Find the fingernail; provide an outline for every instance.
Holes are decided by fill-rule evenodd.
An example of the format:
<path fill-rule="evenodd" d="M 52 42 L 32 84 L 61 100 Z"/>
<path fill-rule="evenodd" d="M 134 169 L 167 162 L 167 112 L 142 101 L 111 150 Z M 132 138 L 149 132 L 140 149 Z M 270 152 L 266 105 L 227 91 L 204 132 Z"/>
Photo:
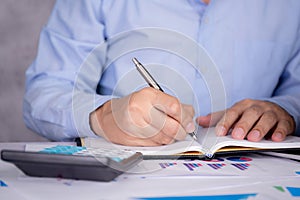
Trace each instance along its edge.
<path fill-rule="evenodd" d="M 253 130 L 251 133 L 251 137 L 256 140 L 260 139 L 261 136 L 259 131 L 257 130 Z"/>
<path fill-rule="evenodd" d="M 233 137 L 237 139 L 243 139 L 245 135 L 244 130 L 241 128 L 235 128 L 232 133 Z"/>
<path fill-rule="evenodd" d="M 274 135 L 275 138 L 279 140 L 282 140 L 283 138 L 283 137 L 282 133 L 278 132 L 275 132 Z"/>
<path fill-rule="evenodd" d="M 216 135 L 218 136 L 222 136 L 226 135 L 226 130 L 224 126 L 220 126 L 216 128 Z"/>
<path fill-rule="evenodd" d="M 186 129 L 185 127 L 186 132 L 191 133 L 195 131 L 195 127 L 194 123 L 191 122 L 187 124 Z"/>

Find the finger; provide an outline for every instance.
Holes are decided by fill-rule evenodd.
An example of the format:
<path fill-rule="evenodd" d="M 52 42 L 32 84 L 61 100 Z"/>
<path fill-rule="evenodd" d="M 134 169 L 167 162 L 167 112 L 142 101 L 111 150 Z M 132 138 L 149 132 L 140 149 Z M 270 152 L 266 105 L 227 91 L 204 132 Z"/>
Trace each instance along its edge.
<path fill-rule="evenodd" d="M 187 133 L 191 133 L 195 131 L 196 128 L 193 120 L 195 113 L 193 107 L 189 105 L 183 104 L 182 105 L 182 121 L 180 123 Z"/>
<path fill-rule="evenodd" d="M 195 126 L 193 122 L 194 112 L 194 110 L 192 106 L 181 104 L 177 98 L 171 96 L 161 92 L 157 92 L 157 96 L 153 102 L 153 106 L 164 113 L 180 123 L 184 128 L 187 132 L 192 132 L 195 130 Z"/>
<path fill-rule="evenodd" d="M 242 113 L 243 109 L 242 107 L 237 104 L 236 105 L 225 111 L 225 113 L 219 122 L 217 123 L 216 128 L 216 134 L 219 136 L 223 136 L 227 134 L 229 130 L 233 125 L 239 118 Z"/>
<path fill-rule="evenodd" d="M 178 140 L 182 140 L 186 138 L 187 134 L 186 130 L 182 127 L 182 125 L 177 122 L 177 121 L 172 118 L 167 118 L 167 121 L 162 131 L 164 134 L 174 139 Z"/>
<path fill-rule="evenodd" d="M 284 140 L 286 137 L 288 135 L 292 133 L 291 123 L 287 120 L 280 120 L 277 125 L 276 128 L 273 133 L 271 139 L 276 142 L 280 142 Z"/>
<path fill-rule="evenodd" d="M 178 99 L 162 92 L 158 91 L 155 99 L 153 100 L 152 105 L 159 110 L 165 113 L 177 121 L 180 122 L 182 121 L 182 106 Z"/>
<path fill-rule="evenodd" d="M 233 130 L 232 131 L 232 137 L 236 139 L 244 139 L 247 134 L 251 129 L 257 121 L 258 121 L 262 114 L 263 110 L 260 106 L 255 105 L 248 108 L 244 111 L 242 115 L 238 121 L 234 126 Z"/>
<path fill-rule="evenodd" d="M 263 114 L 256 124 L 252 129 L 248 135 L 247 134 L 247 138 L 249 141 L 253 141 L 255 142 L 259 141 L 273 128 L 276 123 L 278 119 L 276 114 L 272 111 L 268 111 L 264 113 Z"/>
<path fill-rule="evenodd" d="M 219 111 L 217 112 L 211 113 L 205 116 L 201 116 L 197 117 L 196 121 L 197 123 L 198 124 L 203 127 L 207 127 L 214 126 L 219 122 L 223 115 L 224 115 L 225 111 Z"/>
<path fill-rule="evenodd" d="M 156 129 L 156 134 L 154 135 L 159 135 L 153 138 L 156 139 L 160 138 L 165 141 L 165 140 L 169 140 L 170 141 L 175 139 L 178 140 L 183 140 L 186 136 L 187 133 L 180 123 L 174 119 L 162 112 L 156 109 L 153 109 L 151 112 L 152 119 L 150 123 L 150 125 Z M 163 142 L 164 144 L 167 142 Z M 163 138 L 166 137 L 168 138 Z"/>
<path fill-rule="evenodd" d="M 140 139 L 144 139 L 153 140 L 157 143 L 170 143 L 174 138 L 180 140 L 184 139 L 186 135 L 184 130 L 177 121 L 172 118 L 162 111 L 165 110 L 165 106 L 157 108 L 158 107 L 152 105 L 153 100 L 152 98 L 154 95 L 156 100 L 157 96 L 153 94 L 161 94 L 161 92 L 150 88 L 140 90 L 139 95 L 134 95 L 131 99 L 131 103 L 139 101 L 145 102 L 150 99 L 151 104 L 145 104 L 141 110 L 140 107 L 133 104 L 131 107 L 132 112 L 128 113 L 128 118 L 130 126 L 125 126 L 126 130 L 121 130 L 134 137 L 138 137 Z M 162 99 L 166 99 L 176 100 L 175 98 L 168 95 L 162 94 Z M 192 120 L 192 117 L 187 116 L 184 118 Z M 170 126 L 170 128 L 164 124 L 176 124 Z M 167 121 L 173 122 L 171 123 Z M 120 126 L 124 128 L 124 126 Z"/>
<path fill-rule="evenodd" d="M 177 140 L 183 140 L 185 139 L 187 134 L 185 130 L 183 128 L 177 121 L 172 118 L 169 117 L 162 130 L 157 134 L 149 139 L 150 139 L 154 142 L 164 145 L 165 144 L 170 144 L 176 141 Z"/>
<path fill-rule="evenodd" d="M 144 115 L 143 126 L 132 126 L 130 132 L 133 132 L 131 133 L 126 133 L 134 137 L 136 137 L 139 139 L 146 139 L 150 140 L 155 143 L 160 144 L 168 144 L 172 143 L 176 140 L 183 140 L 186 136 L 186 132 L 183 128 L 180 123 L 175 120 L 159 110 L 155 109 L 157 108 L 152 108 L 147 115 Z M 134 133 L 134 135 L 131 134 Z"/>

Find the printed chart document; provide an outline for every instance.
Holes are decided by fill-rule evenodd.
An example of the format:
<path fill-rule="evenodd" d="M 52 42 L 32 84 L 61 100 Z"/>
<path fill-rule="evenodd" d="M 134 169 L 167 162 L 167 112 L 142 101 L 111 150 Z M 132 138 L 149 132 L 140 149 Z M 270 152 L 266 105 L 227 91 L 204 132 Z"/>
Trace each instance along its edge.
<path fill-rule="evenodd" d="M 243 140 L 239 140 L 233 139 L 230 135 L 224 136 L 216 136 L 214 128 L 199 128 L 197 132 L 198 141 L 195 141 L 191 136 L 187 136 L 185 140 L 176 142 L 171 144 L 157 147 L 131 147 L 113 144 L 109 142 L 102 138 L 81 138 L 81 142 L 82 146 L 93 148 L 101 147 L 102 148 L 115 148 L 128 149 L 140 152 L 144 155 L 148 156 L 159 157 L 163 158 L 165 156 L 170 158 L 170 155 L 179 156 L 200 156 L 212 157 L 214 154 L 219 153 L 243 151 L 275 150 L 282 149 L 300 149 L 300 137 L 293 136 L 289 136 L 282 142 L 274 142 L 270 140 L 264 139 L 258 142 L 252 142 L 245 139 Z"/>

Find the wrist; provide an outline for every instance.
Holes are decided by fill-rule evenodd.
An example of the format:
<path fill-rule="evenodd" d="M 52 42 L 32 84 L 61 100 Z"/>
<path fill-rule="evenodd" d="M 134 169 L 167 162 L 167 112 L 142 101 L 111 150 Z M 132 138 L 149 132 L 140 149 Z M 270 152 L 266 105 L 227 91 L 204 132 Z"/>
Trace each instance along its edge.
<path fill-rule="evenodd" d="M 105 134 L 104 133 L 103 129 L 102 122 L 104 115 L 104 111 L 108 105 L 110 101 L 108 102 L 99 107 L 94 111 L 90 114 L 90 125 L 91 129 L 96 135 L 104 137 Z"/>

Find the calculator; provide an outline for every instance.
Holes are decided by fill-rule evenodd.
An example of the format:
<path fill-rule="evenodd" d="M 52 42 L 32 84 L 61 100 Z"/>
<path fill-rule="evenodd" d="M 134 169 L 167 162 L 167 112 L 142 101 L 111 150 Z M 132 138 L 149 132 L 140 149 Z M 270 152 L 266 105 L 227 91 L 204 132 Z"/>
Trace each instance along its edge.
<path fill-rule="evenodd" d="M 37 177 L 52 177 L 72 179 L 98 181 L 110 181 L 138 164 L 142 159 L 142 155 L 141 153 L 128 150 L 113 149 L 89 148 L 77 146 L 68 146 L 59 145 L 51 147 L 35 152 L 31 151 L 3 150 L 1 152 L 1 159 L 5 161 L 13 163 L 15 165 L 27 175 Z"/>

